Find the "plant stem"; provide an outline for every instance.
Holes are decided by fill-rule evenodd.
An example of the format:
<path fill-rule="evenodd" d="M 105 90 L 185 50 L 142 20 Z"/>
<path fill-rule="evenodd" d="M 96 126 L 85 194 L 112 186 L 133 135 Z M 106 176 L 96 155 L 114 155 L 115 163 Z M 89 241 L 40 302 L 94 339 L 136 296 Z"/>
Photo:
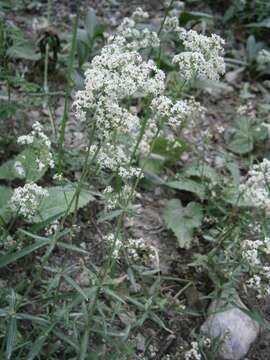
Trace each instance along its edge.
<path fill-rule="evenodd" d="M 61 122 L 59 138 L 58 143 L 58 161 L 57 168 L 59 175 L 62 171 L 62 164 L 64 152 L 64 141 L 66 126 L 68 118 L 68 112 L 69 98 L 71 90 L 71 86 L 72 74 L 75 56 L 77 39 L 78 19 L 78 13 L 75 17 L 73 24 L 72 37 L 71 52 L 70 50 L 69 63 L 67 73 L 67 86 L 65 94 L 64 109 L 63 117 L 62 118 Z"/>

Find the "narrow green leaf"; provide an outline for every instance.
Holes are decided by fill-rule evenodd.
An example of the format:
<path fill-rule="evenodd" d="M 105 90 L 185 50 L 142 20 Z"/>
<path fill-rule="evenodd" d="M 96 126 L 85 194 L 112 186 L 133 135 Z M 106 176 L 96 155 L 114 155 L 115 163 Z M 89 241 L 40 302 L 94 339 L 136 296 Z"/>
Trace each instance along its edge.
<path fill-rule="evenodd" d="M 81 360 L 85 360 L 87 357 L 88 346 L 89 340 L 89 330 L 87 326 L 86 328 L 83 335 L 80 348 L 80 355 L 79 359 Z"/>
<path fill-rule="evenodd" d="M 6 355 L 8 360 L 10 359 L 14 350 L 16 344 L 17 328 L 17 322 L 16 318 L 12 316 L 10 319 L 10 321 L 8 327 L 7 337 L 6 348 Z"/>
<path fill-rule="evenodd" d="M 72 346 L 78 353 L 80 349 L 79 347 L 76 343 L 63 333 L 64 332 L 54 330 L 53 333 L 59 338 L 71 346 Z"/>
<path fill-rule="evenodd" d="M 49 321 L 41 317 L 36 316 L 24 313 L 16 313 L 16 316 L 15 314 L 16 319 L 21 320 L 27 320 L 41 323 L 46 324 L 50 323 L 49 322 Z"/>
<path fill-rule="evenodd" d="M 78 284 L 69 276 L 67 275 L 65 275 L 63 276 L 67 283 L 73 287 L 78 293 L 82 295 L 83 299 L 84 298 L 87 302 L 89 298 L 88 297 Z"/>
<path fill-rule="evenodd" d="M 10 264 L 27 255 L 28 255 L 34 251 L 50 243 L 51 241 L 51 239 L 45 239 L 47 240 L 38 241 L 34 244 L 30 245 L 15 253 L 0 256 L 0 268 L 1 268 Z"/>
<path fill-rule="evenodd" d="M 44 334 L 40 336 L 39 336 L 32 345 L 29 353 L 27 357 L 27 360 L 33 360 L 40 354 L 41 350 L 44 345 L 45 342 L 47 338 L 47 336 L 48 335 Z"/>
<path fill-rule="evenodd" d="M 61 242 L 58 241 L 57 244 L 60 248 L 62 248 L 76 252 L 84 254 L 88 254 L 88 251 L 85 250 L 74 245 Z"/>
<path fill-rule="evenodd" d="M 126 302 L 119 296 L 113 291 L 112 290 L 108 288 L 105 288 L 103 289 L 104 293 L 118 301 L 124 304 L 126 304 Z"/>

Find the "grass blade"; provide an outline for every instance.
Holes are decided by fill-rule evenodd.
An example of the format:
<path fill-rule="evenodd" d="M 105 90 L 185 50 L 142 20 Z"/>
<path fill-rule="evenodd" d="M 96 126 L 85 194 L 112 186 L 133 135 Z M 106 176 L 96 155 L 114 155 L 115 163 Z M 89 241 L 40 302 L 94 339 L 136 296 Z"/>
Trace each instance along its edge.
<path fill-rule="evenodd" d="M 17 321 L 15 317 L 11 317 L 10 319 L 10 323 L 9 323 L 7 335 L 6 350 L 6 356 L 8 360 L 10 359 L 14 350 L 16 344 L 17 326 Z"/>
<path fill-rule="evenodd" d="M 1 268 L 10 264 L 27 255 L 28 255 L 34 251 L 50 243 L 51 241 L 51 239 L 45 239 L 47 240 L 38 241 L 35 243 L 26 247 L 19 251 L 15 253 L 5 255 L 0 257 L 0 268 Z"/>

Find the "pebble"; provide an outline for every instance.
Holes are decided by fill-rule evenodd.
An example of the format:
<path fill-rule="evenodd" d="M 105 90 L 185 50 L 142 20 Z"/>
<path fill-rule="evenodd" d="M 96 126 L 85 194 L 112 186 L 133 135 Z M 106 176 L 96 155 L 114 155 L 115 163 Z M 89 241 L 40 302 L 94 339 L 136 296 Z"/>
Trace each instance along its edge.
<path fill-rule="evenodd" d="M 248 352 L 251 345 L 256 339 L 259 333 L 260 328 L 259 324 L 244 312 L 235 306 L 227 304 L 224 293 L 221 300 L 213 300 L 208 309 L 208 317 L 201 327 L 201 332 L 206 335 L 212 338 L 220 337 L 223 341 L 220 350 L 220 358 L 226 360 L 238 360 L 243 359 Z M 238 304 L 242 308 L 248 309 L 243 303 L 236 293 L 234 296 L 234 303 Z"/>

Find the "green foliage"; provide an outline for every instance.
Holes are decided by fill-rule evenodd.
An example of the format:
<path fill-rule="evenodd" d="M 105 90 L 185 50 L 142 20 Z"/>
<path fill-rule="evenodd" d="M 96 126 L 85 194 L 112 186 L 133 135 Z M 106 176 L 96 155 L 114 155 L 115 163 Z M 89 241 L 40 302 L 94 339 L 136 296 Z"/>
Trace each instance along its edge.
<path fill-rule="evenodd" d="M 252 28 L 256 26 L 259 27 L 268 27 L 269 22 L 270 6 L 269 2 L 264 0 L 243 1 L 239 0 L 233 0 L 230 5 L 227 9 L 224 15 L 224 21 L 226 22 L 232 20 L 236 20 L 236 19 L 244 24 L 248 24 L 247 26 Z"/>
<path fill-rule="evenodd" d="M 65 187 L 58 186 L 47 188 L 49 195 L 48 197 L 44 197 L 40 204 L 38 209 L 37 214 L 33 219 L 33 223 L 41 222 L 45 221 L 51 218 L 60 217 L 67 213 L 68 214 L 73 212 L 76 208 L 80 208 L 86 205 L 90 201 L 95 200 L 90 191 L 85 190 L 81 189 L 79 193 L 76 190 L 76 184 L 71 184 Z"/>
<path fill-rule="evenodd" d="M 163 216 L 166 226 L 173 231 L 177 238 L 179 246 L 182 248 L 190 248 L 193 236 L 194 230 L 200 226 L 202 221 L 203 216 L 203 212 L 200 204 L 195 202 L 191 202 L 184 208 L 179 199 L 171 199 L 167 204 L 164 210 Z"/>
<path fill-rule="evenodd" d="M 27 182 L 36 181 L 43 177 L 47 170 L 49 166 L 48 161 L 50 151 L 47 146 L 37 140 L 29 146 L 13 159 L 6 162 L 0 166 L 0 179 L 8 180 L 21 179 L 25 179 Z M 17 170 L 16 166 L 22 167 L 24 174 Z M 40 160 L 45 166 L 40 169 L 38 165 Z"/>
<path fill-rule="evenodd" d="M 0 186 L 0 224 L 1 224 L 3 220 L 5 222 L 9 220 L 10 216 L 10 210 L 8 204 L 13 192 L 14 191 L 10 188 L 6 186 Z"/>
<path fill-rule="evenodd" d="M 227 136 L 227 146 L 229 150 L 237 154 L 243 155 L 248 153 L 254 150 L 255 145 L 267 138 L 267 134 L 262 126 L 260 126 L 257 120 L 253 118 L 241 116 L 242 117 L 237 117 L 235 122 L 234 127 L 228 129 Z"/>
<path fill-rule="evenodd" d="M 198 285 L 206 298 L 210 291 L 241 286 L 242 275 L 246 270 L 241 263 L 241 241 L 248 237 L 254 214 L 250 204 L 243 197 L 239 190 L 239 186 L 248 169 L 247 162 L 253 161 L 252 155 L 265 156 L 261 146 L 267 137 L 266 131 L 261 125 L 262 119 L 236 116 L 232 124 L 226 124 L 225 145 L 218 139 L 218 151 L 211 149 L 211 154 L 199 153 L 196 143 L 189 146 L 181 136 L 186 136 L 184 121 L 172 141 L 168 129 L 152 143 L 152 152 L 149 156 L 134 154 L 130 164 L 144 167 L 149 193 L 140 192 L 136 178 L 122 180 L 109 170 L 100 171 L 95 160 L 87 157 L 84 148 L 65 149 L 65 123 L 69 116 L 68 100 L 73 92 L 71 74 L 78 88 L 83 86 L 83 71 L 87 62 L 92 58 L 103 39 L 104 28 L 93 9 L 89 9 L 82 24 L 74 23 L 71 50 L 65 99 L 36 94 L 24 96 L 24 92 L 37 92 L 48 81 L 51 93 L 66 86 L 58 77 L 45 79 L 38 66 L 33 70 L 28 63 L 41 59 L 44 53 L 37 52 L 34 43 L 18 28 L 4 21 L 0 22 L 0 79 L 3 84 L 3 100 L 0 105 L 0 121 L 15 117 L 23 96 L 29 110 L 34 102 L 45 110 L 43 116 L 49 114 L 56 139 L 63 148 L 63 164 L 55 169 L 55 179 L 48 172 L 48 149 L 37 141 L 10 160 L 4 150 L 0 155 L 5 161 L 0 167 L 0 179 L 5 185 L 0 185 L 0 267 L 10 282 L 7 286 L 0 284 L 0 358 L 15 359 L 85 359 L 120 360 L 137 358 L 135 335 L 144 333 L 144 326 L 161 329 L 164 334 L 173 332 L 167 327 L 172 313 L 200 316 L 202 312 L 190 308 L 187 290 L 191 284 L 195 289 Z M 104 235 L 113 231 L 125 242 L 133 232 L 137 235 L 139 222 L 139 234 L 152 236 L 156 229 L 148 231 L 148 225 L 136 213 L 137 205 L 148 206 L 148 196 L 158 204 L 154 216 L 164 204 L 164 194 L 175 198 L 168 201 L 162 213 L 165 226 L 175 234 L 182 257 L 180 262 L 176 251 L 172 257 L 177 264 L 177 272 L 163 276 L 157 255 L 151 266 L 143 262 L 130 260 L 127 253 L 116 259 L 109 255 Z M 227 94 L 230 87 L 227 83 L 207 80 L 186 84 L 179 77 L 172 62 L 174 50 L 181 51 L 177 35 L 164 32 L 160 49 L 154 51 L 153 59 L 167 75 L 166 94 L 175 100 L 191 96 L 192 92 L 211 89 L 213 97 L 203 105 L 220 101 L 214 92 Z M 39 182 L 50 194 L 42 199 L 32 223 L 12 213 L 9 204 L 14 188 L 28 182 Z M 267 74 L 258 68 L 257 57 L 264 44 L 251 35 L 234 54 L 240 58 L 232 66 L 248 66 L 243 76 Z M 124 184 L 133 186 L 137 204 L 103 211 L 104 198 L 100 191 L 109 185 L 121 189 Z M 268 14 L 259 14 L 260 8 L 253 9 L 255 14 L 248 14 L 249 3 L 247 9 L 236 9 L 231 6 L 224 17 L 226 21 L 238 18 L 249 30 L 269 28 Z M 180 11 L 179 24 L 188 28 L 200 28 L 205 32 L 216 32 L 212 28 L 217 17 L 201 12 L 187 10 Z M 149 99 L 143 100 L 137 93 L 134 99 L 122 99 L 123 106 L 147 120 Z M 214 359 L 218 350 L 218 338 L 206 349 L 202 339 L 198 339 L 200 352 L 205 359 Z M 54 104 L 64 100 L 64 112 L 59 136 L 58 129 L 58 114 L 55 120 Z M 57 68 L 62 73 L 68 61 L 66 54 L 61 53 Z M 131 137 L 136 135 L 134 130 L 123 142 L 128 155 Z M 144 356 L 153 358 L 148 344 L 152 339 L 146 339 Z M 0 1 L 0 9 L 12 9 L 10 1 Z M 23 167 L 25 175 L 20 175 L 16 169 L 16 163 Z M 147 49 L 141 52 L 145 58 L 152 58 Z M 84 212 L 76 212 L 95 200 Z M 162 252 L 160 263 L 169 261 Z M 182 154 L 190 152 L 186 164 Z M 196 234 L 200 235 L 198 241 L 191 243 Z M 38 160 L 45 164 L 41 170 L 38 166 Z M 200 123 L 191 130 L 200 131 Z M 90 137 L 95 129 L 88 127 Z M 189 272 L 192 266 L 200 272 Z M 238 33 L 237 42 L 245 35 Z M 265 91 L 265 104 L 270 95 Z M 181 353 L 175 355 L 177 359 L 185 356 Z M 19 73 L 24 66 L 28 73 Z M 163 227 L 158 225 L 156 235 Z M 183 311 L 182 302 L 187 308 Z M 250 158 L 241 156 L 251 154 Z"/>
<path fill-rule="evenodd" d="M 51 242 L 51 239 L 49 238 L 47 239 L 39 240 L 37 241 L 33 244 L 26 247 L 21 250 L 14 253 L 8 254 L 6 254 L 0 257 L 0 268 L 4 267 L 12 263 L 14 263 L 18 260 L 30 254 L 36 250 L 41 248 L 47 245 Z"/>
<path fill-rule="evenodd" d="M 177 180 L 170 181 L 166 183 L 166 185 L 174 189 L 190 192 L 196 195 L 202 200 L 205 198 L 206 194 L 206 188 L 204 184 L 195 180 L 190 179 L 182 177 L 178 177 Z"/>
<path fill-rule="evenodd" d="M 0 36 L 5 41 L 1 44 L 2 50 L 1 48 L 2 55 L 12 59 L 19 59 L 36 61 L 40 59 L 40 54 L 36 53 L 35 47 L 33 43 L 26 37 L 24 32 L 14 25 L 9 24 L 2 22 L 0 29 Z"/>
<path fill-rule="evenodd" d="M 213 16 L 210 14 L 205 13 L 203 12 L 193 11 L 189 11 L 183 10 L 185 11 L 181 11 L 179 18 L 179 22 L 181 25 L 182 26 L 188 26 L 186 25 L 193 26 L 202 23 L 203 25 L 204 26 L 209 23 L 211 24 L 213 21 Z"/>
<path fill-rule="evenodd" d="M 103 36 L 104 26 L 98 22 L 94 8 L 90 8 L 87 13 L 85 20 L 83 29 L 78 29 L 77 44 L 77 51 L 79 66 L 80 69 L 84 63 L 89 60 L 90 54 L 92 53 L 93 49 L 96 39 Z"/>
<path fill-rule="evenodd" d="M 152 152 L 150 158 L 146 160 L 145 169 L 149 172 L 156 174 L 160 174 L 163 169 L 167 166 L 169 167 L 176 163 L 180 158 L 181 155 L 189 150 L 188 144 L 181 139 L 177 138 L 173 140 L 170 140 L 164 137 L 158 137 L 153 144 Z M 140 164 L 144 164 L 145 160 L 146 159 L 142 159 Z"/>

